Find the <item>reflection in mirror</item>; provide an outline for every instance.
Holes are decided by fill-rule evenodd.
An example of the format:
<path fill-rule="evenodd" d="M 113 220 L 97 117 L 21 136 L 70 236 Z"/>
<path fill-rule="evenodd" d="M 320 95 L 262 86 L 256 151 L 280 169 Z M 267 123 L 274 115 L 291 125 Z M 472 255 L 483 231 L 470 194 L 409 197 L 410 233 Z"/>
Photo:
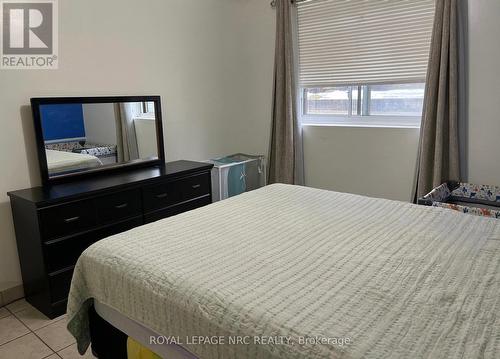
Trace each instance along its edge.
<path fill-rule="evenodd" d="M 51 177 L 94 169 L 102 167 L 109 167 L 144 160 L 154 160 L 159 158 L 156 134 L 156 119 L 154 102 L 125 102 L 121 103 L 86 103 L 44 104 L 40 105 L 40 115 L 49 175 Z"/>

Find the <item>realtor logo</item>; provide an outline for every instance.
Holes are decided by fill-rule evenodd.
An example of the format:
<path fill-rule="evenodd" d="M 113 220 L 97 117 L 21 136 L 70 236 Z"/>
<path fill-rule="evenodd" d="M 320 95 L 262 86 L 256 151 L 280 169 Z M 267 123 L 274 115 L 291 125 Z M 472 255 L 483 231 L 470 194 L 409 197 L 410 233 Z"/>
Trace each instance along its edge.
<path fill-rule="evenodd" d="M 29 1 L 11 0 L 1 0 L 1 18 L 2 22 L 1 31 L 1 69 L 57 69 L 58 65 L 58 47 L 57 0 L 33 0 Z"/>

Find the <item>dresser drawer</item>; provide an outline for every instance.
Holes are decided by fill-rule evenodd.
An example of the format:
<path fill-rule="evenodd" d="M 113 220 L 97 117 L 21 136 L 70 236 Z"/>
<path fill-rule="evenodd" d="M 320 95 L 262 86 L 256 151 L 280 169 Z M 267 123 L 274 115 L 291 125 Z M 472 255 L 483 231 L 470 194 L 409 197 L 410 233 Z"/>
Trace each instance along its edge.
<path fill-rule="evenodd" d="M 73 237 L 67 238 L 57 242 L 44 245 L 47 268 L 48 272 L 54 272 L 75 265 L 79 257 L 84 250 L 92 244 L 96 242 L 97 238 L 91 233 L 81 235 L 77 235 Z"/>
<path fill-rule="evenodd" d="M 148 212 L 167 207 L 175 204 L 181 201 L 181 185 L 180 181 L 174 181 L 172 182 L 166 182 L 159 184 L 148 186 L 143 189 L 144 209 L 145 212 Z"/>
<path fill-rule="evenodd" d="M 91 200 L 86 200 L 39 210 L 39 214 L 42 230 L 43 239 L 47 240 L 68 235 L 92 228 L 96 223 L 96 214 L 94 205 Z"/>
<path fill-rule="evenodd" d="M 69 269 L 54 275 L 49 275 L 49 282 L 51 294 L 51 299 L 53 303 L 67 299 L 70 288 L 73 273 L 73 269 Z"/>
<path fill-rule="evenodd" d="M 142 213 L 141 198 L 141 194 L 140 189 L 120 192 L 111 195 L 100 197 L 96 200 L 96 204 L 97 220 L 99 224 L 104 224 L 125 219 L 139 215 Z"/>
<path fill-rule="evenodd" d="M 125 221 L 115 225 L 111 225 L 94 231 L 72 237 L 66 238 L 45 243 L 44 248 L 47 270 L 50 273 L 75 265 L 81 253 L 91 245 L 99 240 L 124 231 L 134 228 L 143 224 L 142 215 L 140 217 Z"/>
<path fill-rule="evenodd" d="M 51 313 L 52 313 L 51 317 L 54 318 L 62 315 L 66 313 L 67 303 L 67 299 L 66 299 L 53 303 L 51 303 Z"/>
<path fill-rule="evenodd" d="M 181 187 L 182 199 L 183 201 L 207 195 L 211 193 L 211 180 L 210 173 L 207 173 L 186 178 L 181 181 Z"/>
<path fill-rule="evenodd" d="M 199 199 L 180 204 L 178 205 L 161 210 L 158 210 L 152 213 L 146 214 L 144 218 L 145 223 L 149 223 L 154 222 L 161 219 L 169 217 L 191 210 L 210 204 L 212 203 L 210 197 L 205 197 Z"/>

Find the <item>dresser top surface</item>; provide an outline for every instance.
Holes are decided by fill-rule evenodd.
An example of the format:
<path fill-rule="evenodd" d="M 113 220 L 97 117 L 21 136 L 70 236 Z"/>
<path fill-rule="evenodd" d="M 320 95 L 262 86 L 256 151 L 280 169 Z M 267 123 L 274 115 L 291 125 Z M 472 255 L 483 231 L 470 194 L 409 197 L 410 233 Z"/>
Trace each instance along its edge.
<path fill-rule="evenodd" d="M 213 166 L 212 164 L 192 161 L 180 160 L 166 163 L 165 166 L 137 169 L 125 172 L 110 174 L 96 176 L 72 182 L 57 184 L 49 186 L 42 186 L 8 192 L 10 197 L 23 199 L 38 205 L 43 204 L 48 204 L 75 197 L 103 192 L 110 189 L 118 189 L 122 187 L 136 185 L 163 178 L 167 179 L 198 172 L 210 170 Z"/>

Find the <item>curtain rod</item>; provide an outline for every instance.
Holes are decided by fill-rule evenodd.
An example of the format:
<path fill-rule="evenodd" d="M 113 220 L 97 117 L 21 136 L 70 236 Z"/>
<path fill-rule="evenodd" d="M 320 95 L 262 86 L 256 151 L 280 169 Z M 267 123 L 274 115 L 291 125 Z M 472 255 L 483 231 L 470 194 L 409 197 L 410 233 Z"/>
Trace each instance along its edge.
<path fill-rule="evenodd" d="M 310 0 L 290 0 L 292 4 L 296 4 L 308 1 Z M 272 8 L 275 8 L 276 6 L 276 0 L 272 0 L 270 4 Z"/>

